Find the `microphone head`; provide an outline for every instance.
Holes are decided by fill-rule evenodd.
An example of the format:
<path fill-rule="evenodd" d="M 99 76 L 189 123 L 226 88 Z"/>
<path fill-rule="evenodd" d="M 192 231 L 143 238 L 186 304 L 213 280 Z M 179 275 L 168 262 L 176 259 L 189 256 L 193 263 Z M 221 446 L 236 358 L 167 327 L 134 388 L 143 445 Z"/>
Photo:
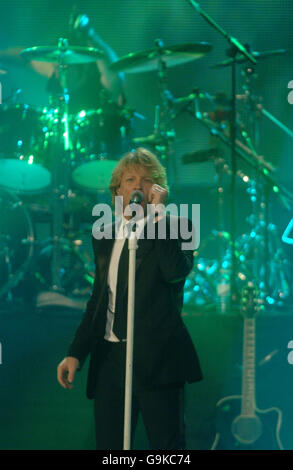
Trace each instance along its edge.
<path fill-rule="evenodd" d="M 139 190 L 136 190 L 131 193 L 130 198 L 129 204 L 134 204 L 132 203 L 141 204 L 143 202 L 144 198 L 144 197 L 143 193 Z"/>

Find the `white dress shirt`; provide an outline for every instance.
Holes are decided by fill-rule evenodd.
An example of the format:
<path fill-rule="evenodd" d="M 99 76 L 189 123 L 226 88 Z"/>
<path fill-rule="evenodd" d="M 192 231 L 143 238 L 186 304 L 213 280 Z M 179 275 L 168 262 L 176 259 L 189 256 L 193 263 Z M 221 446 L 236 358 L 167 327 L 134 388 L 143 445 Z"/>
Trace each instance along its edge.
<path fill-rule="evenodd" d="M 117 282 L 119 261 L 123 248 L 125 242 L 129 243 L 125 235 L 125 228 L 129 221 L 123 217 L 119 223 L 117 233 L 112 250 L 108 274 L 108 288 L 109 300 L 107 312 L 107 320 L 104 339 L 113 342 L 118 342 L 120 341 L 116 336 L 113 331 L 114 316 L 115 312 L 116 292 Z M 146 222 L 146 218 L 142 218 L 136 222 L 136 235 L 138 239 L 142 231 Z"/>

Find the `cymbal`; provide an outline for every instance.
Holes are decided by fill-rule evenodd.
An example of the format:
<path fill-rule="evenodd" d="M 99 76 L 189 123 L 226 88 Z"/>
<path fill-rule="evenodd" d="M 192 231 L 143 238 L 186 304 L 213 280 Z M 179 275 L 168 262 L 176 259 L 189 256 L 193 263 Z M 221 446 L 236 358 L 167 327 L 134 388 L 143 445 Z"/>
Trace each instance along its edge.
<path fill-rule="evenodd" d="M 154 47 L 154 48 L 134 53 L 130 53 L 124 56 L 112 64 L 110 68 L 116 72 L 123 72 L 130 73 L 145 72 L 157 70 L 160 56 L 167 67 L 172 67 L 183 64 L 187 62 L 201 58 L 206 54 L 211 51 L 212 47 L 210 44 L 203 42 L 200 43 L 179 44 L 171 46 L 164 46 L 160 48 Z"/>
<path fill-rule="evenodd" d="M 70 46 L 63 50 L 63 49 L 57 47 L 47 46 L 36 46 L 34 47 L 28 48 L 20 52 L 20 55 L 27 60 L 31 60 L 43 62 L 47 62 L 56 63 L 65 65 L 80 64 L 94 62 L 102 58 L 103 56 L 103 52 L 95 48 L 89 47 L 74 46 Z"/>
<path fill-rule="evenodd" d="M 255 51 L 250 54 L 257 59 L 261 59 L 266 58 L 277 55 L 281 55 L 287 53 L 287 49 L 281 49 L 277 50 L 272 50 L 261 52 L 259 52 Z M 212 68 L 220 68 L 232 65 L 233 61 L 231 58 L 226 60 L 212 66 Z M 236 58 L 236 63 L 240 64 L 245 63 L 248 59 L 244 56 L 242 55 Z"/>
<path fill-rule="evenodd" d="M 162 142 L 162 138 L 158 135 L 154 134 L 149 134 L 151 135 L 140 137 L 136 137 L 132 139 L 132 142 L 137 145 L 145 145 L 149 144 L 152 145 L 158 144 Z"/>

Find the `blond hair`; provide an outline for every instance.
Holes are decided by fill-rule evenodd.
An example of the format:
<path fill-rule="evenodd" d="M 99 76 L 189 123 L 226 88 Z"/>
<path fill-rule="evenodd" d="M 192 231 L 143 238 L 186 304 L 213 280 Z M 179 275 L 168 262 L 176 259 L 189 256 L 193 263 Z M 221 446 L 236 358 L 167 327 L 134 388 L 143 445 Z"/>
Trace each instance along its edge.
<path fill-rule="evenodd" d="M 161 164 L 156 156 L 150 151 L 141 147 L 125 154 L 120 160 L 117 164 L 113 171 L 112 176 L 109 187 L 112 197 L 112 201 L 114 205 L 114 203 L 117 190 L 120 187 L 122 176 L 126 168 L 133 166 L 141 167 L 142 166 L 147 169 L 155 184 L 161 185 L 164 189 L 168 190 L 167 177 L 165 168 Z"/>

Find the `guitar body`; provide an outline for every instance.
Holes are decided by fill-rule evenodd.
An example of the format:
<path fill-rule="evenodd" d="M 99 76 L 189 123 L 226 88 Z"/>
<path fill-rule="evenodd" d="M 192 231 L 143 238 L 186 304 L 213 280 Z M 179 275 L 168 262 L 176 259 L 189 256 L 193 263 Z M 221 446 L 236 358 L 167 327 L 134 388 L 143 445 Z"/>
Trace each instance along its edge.
<path fill-rule="evenodd" d="M 216 404 L 216 434 L 211 449 L 234 450 L 284 450 L 280 438 L 280 430 L 282 422 L 282 413 L 278 408 L 274 407 L 265 410 L 261 410 L 256 406 L 255 395 L 255 314 L 260 308 L 258 293 L 251 281 L 242 291 L 242 306 L 241 310 L 244 316 L 243 337 L 242 382 L 242 391 L 240 396 L 235 395 L 223 398 Z"/>
<path fill-rule="evenodd" d="M 223 398 L 217 404 L 217 412 L 216 433 L 214 441 L 211 448 L 213 450 L 282 450 L 283 448 L 279 434 L 282 421 L 282 412 L 276 407 L 265 410 L 261 410 L 256 407 L 254 412 L 251 416 L 241 415 L 241 405 L 242 395 L 238 396 L 234 395 Z"/>

